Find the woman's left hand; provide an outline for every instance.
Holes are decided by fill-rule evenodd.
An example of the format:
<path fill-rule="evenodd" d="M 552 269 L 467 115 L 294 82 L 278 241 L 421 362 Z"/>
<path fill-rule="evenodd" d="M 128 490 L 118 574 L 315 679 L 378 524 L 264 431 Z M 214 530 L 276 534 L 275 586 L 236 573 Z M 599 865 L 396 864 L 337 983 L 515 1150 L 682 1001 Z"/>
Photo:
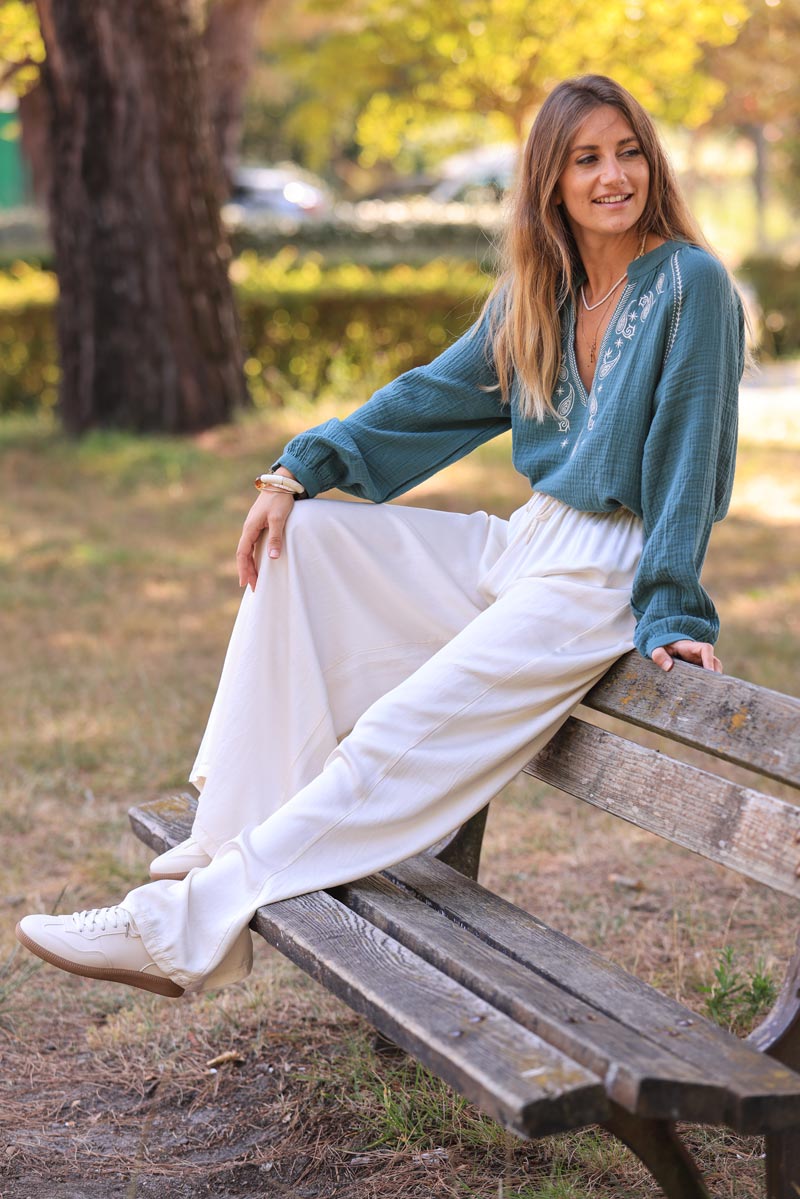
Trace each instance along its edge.
<path fill-rule="evenodd" d="M 718 673 L 722 673 L 722 665 L 719 659 L 715 656 L 713 645 L 689 640 L 679 640 L 653 650 L 651 656 L 652 660 L 665 671 L 672 669 L 674 659 L 678 658 L 714 671 Z"/>

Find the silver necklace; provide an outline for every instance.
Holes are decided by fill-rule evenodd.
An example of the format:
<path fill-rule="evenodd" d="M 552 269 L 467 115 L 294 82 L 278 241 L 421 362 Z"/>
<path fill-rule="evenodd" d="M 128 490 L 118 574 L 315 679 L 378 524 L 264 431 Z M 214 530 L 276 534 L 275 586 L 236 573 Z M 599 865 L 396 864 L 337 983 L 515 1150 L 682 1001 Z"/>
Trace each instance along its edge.
<path fill-rule="evenodd" d="M 599 332 L 602 325 L 605 314 L 605 309 L 602 310 L 595 329 L 593 339 L 590 345 L 588 338 L 584 329 L 581 329 L 583 339 L 589 352 L 589 357 L 590 365 L 594 365 Z M 615 288 L 610 291 L 601 303 L 607 304 Z M 599 308 L 599 305 L 594 306 Z"/>
<path fill-rule="evenodd" d="M 613 284 L 611 288 L 602 299 L 591 305 L 586 301 L 584 289 L 584 285 L 581 283 L 580 291 L 582 302 L 585 309 L 590 312 L 595 310 L 603 305 L 626 278 L 627 276 L 627 268 L 626 272 Z"/>
<path fill-rule="evenodd" d="M 584 285 L 581 283 L 580 290 L 581 299 L 585 309 L 590 312 L 595 310 L 603 305 L 626 278 L 627 276 L 627 267 L 625 272 L 612 286 L 605 296 L 592 305 L 588 304 L 585 297 Z M 637 260 L 644 255 L 647 237 L 647 233 L 645 233 L 640 244 L 639 250 L 636 256 Z"/>

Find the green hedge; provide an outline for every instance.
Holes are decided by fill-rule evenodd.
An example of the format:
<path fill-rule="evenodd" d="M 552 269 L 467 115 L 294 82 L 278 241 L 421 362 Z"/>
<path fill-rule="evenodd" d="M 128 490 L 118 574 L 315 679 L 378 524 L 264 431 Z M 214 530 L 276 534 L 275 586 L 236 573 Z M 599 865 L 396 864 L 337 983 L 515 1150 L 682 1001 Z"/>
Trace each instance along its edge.
<path fill-rule="evenodd" d="M 424 265 L 438 258 L 478 265 L 484 270 L 495 270 L 496 258 L 495 242 L 500 231 L 500 206 L 493 211 L 482 210 L 480 219 L 466 206 L 429 205 L 421 210 L 414 206 L 400 205 L 400 211 L 394 216 L 392 204 L 358 205 L 361 215 L 348 219 L 334 219 L 300 223 L 265 221 L 231 228 L 229 234 L 235 255 L 251 251 L 266 259 L 280 253 L 288 241 L 303 254 L 321 254 L 328 263 L 355 262 L 380 270 L 396 264 Z M 452 208 L 458 213 L 457 217 L 450 215 Z"/>
<path fill-rule="evenodd" d="M 59 375 L 56 340 L 53 316 L 57 290 L 57 282 L 54 274 L 17 262 L 8 271 L 0 272 L 0 414 L 10 411 L 52 407 L 56 401 Z"/>
<path fill-rule="evenodd" d="M 295 398 L 366 398 L 370 392 L 402 371 L 431 359 L 469 326 L 492 281 L 472 267 L 437 260 L 417 269 L 402 265 L 380 272 L 353 263 L 324 268 L 314 257 L 301 259 L 286 249 L 267 261 L 246 253 L 232 265 L 246 352 L 245 370 L 253 400 L 258 407 Z"/>
<path fill-rule="evenodd" d="M 469 263 L 437 260 L 420 267 L 402 265 L 380 271 L 356 264 L 326 265 L 321 258 L 286 247 L 267 261 L 248 251 L 235 260 L 231 268 L 240 314 L 247 380 L 256 406 L 332 397 L 359 400 L 399 372 L 430 359 L 469 326 L 492 282 Z M 0 413 L 53 407 L 57 399 L 58 367 L 53 315 L 57 286 L 54 274 L 21 263 L 0 274 Z M 740 267 L 741 278 L 755 290 L 763 315 L 765 352 L 776 356 L 800 354 L 800 271 L 773 258 L 750 258 Z"/>
<path fill-rule="evenodd" d="M 239 308 L 247 379 L 254 403 L 258 406 L 330 397 L 362 399 L 399 372 L 430 359 L 469 326 L 492 282 L 474 267 L 438 261 L 417 269 L 402 265 L 381 272 L 353 264 L 325 268 L 319 260 L 286 249 L 267 262 L 250 253 L 242 255 L 231 268 Z M 56 403 L 58 375 L 53 309 L 57 288 L 54 275 L 19 264 L 0 276 L 0 413 L 51 407 Z"/>
<path fill-rule="evenodd" d="M 797 356 L 800 352 L 800 266 L 792 265 L 772 256 L 754 256 L 747 259 L 740 265 L 737 274 L 754 289 L 761 312 L 762 334 L 762 351 L 770 357 Z"/>

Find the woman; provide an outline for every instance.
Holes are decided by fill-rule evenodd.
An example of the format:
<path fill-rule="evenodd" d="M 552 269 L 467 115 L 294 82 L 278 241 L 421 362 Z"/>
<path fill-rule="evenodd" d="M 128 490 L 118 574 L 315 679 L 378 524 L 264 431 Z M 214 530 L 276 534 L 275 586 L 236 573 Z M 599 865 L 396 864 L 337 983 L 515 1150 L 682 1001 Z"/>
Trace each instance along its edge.
<path fill-rule="evenodd" d="M 433 845 L 485 804 L 551 736 L 598 677 L 633 645 L 667 671 L 677 657 L 716 671 L 717 614 L 698 580 L 713 521 L 725 515 L 732 485 L 738 385 L 744 362 L 743 318 L 738 297 L 724 268 L 708 251 L 682 200 L 651 121 L 632 97 L 610 79 L 590 75 L 559 84 L 544 103 L 525 147 L 507 239 L 507 265 L 475 328 L 429 366 L 403 374 L 345 421 L 330 421 L 289 442 L 247 517 L 237 552 L 240 584 L 247 587 L 193 778 L 202 790 L 192 838 L 153 862 L 155 881 L 131 892 L 118 906 L 62 917 L 28 916 L 17 931 L 32 952 L 72 973 L 119 981 L 171 996 L 243 978 L 252 964 L 248 923 L 259 905 L 364 876 Z M 509 520 L 380 505 L 509 427 L 513 434 L 513 464 L 532 482 L 532 499 Z M 296 501 L 337 486 L 380 506 Z"/>

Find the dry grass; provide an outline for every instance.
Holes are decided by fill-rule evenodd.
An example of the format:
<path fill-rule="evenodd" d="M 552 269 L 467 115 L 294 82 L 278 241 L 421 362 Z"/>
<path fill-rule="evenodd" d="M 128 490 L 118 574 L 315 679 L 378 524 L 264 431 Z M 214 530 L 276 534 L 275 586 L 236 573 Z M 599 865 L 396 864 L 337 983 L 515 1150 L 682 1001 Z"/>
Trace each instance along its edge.
<path fill-rule="evenodd" d="M 231 567 L 238 524 L 250 500 L 249 480 L 311 414 L 283 413 L 190 441 L 96 437 L 72 446 L 38 423 L 0 425 L 0 694 L 2 698 L 0 828 L 5 848 L 0 931 L 0 1097 L 8 1143 L 0 1148 L 0 1196 L 27 1199 L 90 1196 L 278 1195 L 410 1198 L 414 1196 L 546 1199 L 652 1195 L 653 1187 L 625 1149 L 593 1131 L 526 1145 L 513 1141 L 412 1066 L 373 1058 L 362 1023 L 264 947 L 249 983 L 216 997 L 172 1004 L 42 969 L 5 996 L 24 960 L 3 964 L 13 948 L 13 921 L 25 911 L 88 906 L 112 900 L 144 878 L 148 853 L 127 831 L 126 807 L 183 782 L 206 716 L 239 595 Z M 733 946 L 740 970 L 751 977 L 760 958 L 775 972 L 791 950 L 797 929 L 794 904 L 540 786 L 516 783 L 493 805 L 482 877 L 486 884 L 700 1009 L 722 947 Z M 800 651 L 800 425 L 788 398 L 752 393 L 732 515 L 716 532 L 706 578 L 723 616 L 722 656 L 729 670 L 778 689 L 796 692 Z M 526 487 L 504 464 L 508 446 L 498 442 L 417 490 L 411 502 L 506 513 L 525 497 Z M 760 1146 L 711 1129 L 688 1131 L 718 1195 L 745 1199 L 761 1194 Z M 208 1060 L 228 1049 L 242 1057 L 209 1073 Z"/>

